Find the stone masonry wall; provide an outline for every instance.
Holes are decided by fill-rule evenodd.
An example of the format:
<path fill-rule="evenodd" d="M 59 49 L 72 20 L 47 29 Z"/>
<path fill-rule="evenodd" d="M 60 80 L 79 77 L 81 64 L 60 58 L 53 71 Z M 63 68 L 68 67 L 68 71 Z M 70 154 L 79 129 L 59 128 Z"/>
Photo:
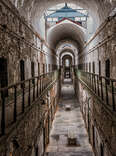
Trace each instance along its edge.
<path fill-rule="evenodd" d="M 99 72 L 99 61 L 101 61 L 101 75 L 104 76 L 105 76 L 105 62 L 108 58 L 110 61 L 110 77 L 115 79 L 116 75 L 116 16 L 112 17 L 110 17 L 106 19 L 106 20 L 100 27 L 97 31 L 94 37 L 85 47 L 82 54 L 80 54 L 79 59 L 79 64 L 83 64 L 83 68 L 88 71 L 89 71 L 89 63 L 91 63 L 91 72 L 93 72 L 93 70 L 92 63 L 95 62 L 95 73 L 98 74 Z"/>
<path fill-rule="evenodd" d="M 21 81 L 20 61 L 23 60 L 24 62 L 25 75 L 25 79 L 32 78 L 31 67 L 31 62 L 34 62 L 35 77 L 39 74 L 45 73 L 51 71 L 56 62 L 56 57 L 53 53 L 53 51 L 41 37 L 38 33 L 35 32 L 32 26 L 27 23 L 24 18 L 20 16 L 20 14 L 17 10 L 12 4 L 9 0 L 4 0 L 6 1 L 1 0 L 0 3 L 0 58 L 6 58 L 7 60 L 8 81 L 8 85 Z M 41 156 L 45 149 L 44 145 L 45 139 L 45 134 L 48 135 L 43 131 L 48 128 L 44 127 L 44 117 L 42 116 L 46 111 L 45 107 L 41 105 L 40 101 L 37 101 L 34 105 L 29 107 L 24 114 L 20 116 L 19 120 L 8 129 L 9 133 L 6 135 L 0 138 L 0 156 L 10 156 L 34 156 L 37 148 Z M 48 122 L 52 123 L 53 118 L 55 111 L 56 104 L 58 99 L 58 84 L 56 83 L 50 90 L 50 98 L 46 104 L 46 108 L 49 105 L 49 111 L 47 111 L 46 115 L 49 116 L 51 120 Z M 0 105 L 1 107 L 1 100 Z"/>
<path fill-rule="evenodd" d="M 52 61 L 55 56 L 53 55 L 52 57 L 52 51 L 48 46 L 41 38 L 33 29 L 32 26 L 27 23 L 23 17 L 22 16 L 21 18 L 19 13 L 13 5 L 7 0 L 3 1 L 0 1 L 0 58 L 2 58 L 2 57 L 7 59 L 8 71 L 8 83 L 9 85 L 17 82 L 20 81 L 20 60 L 24 60 L 25 72 L 25 79 L 32 77 L 31 72 L 31 64 L 32 60 L 34 62 L 35 70 L 35 76 L 38 76 L 38 63 L 40 63 L 40 73 L 43 73 L 43 64 L 53 64 L 53 61 Z M 43 46 L 44 44 L 44 48 L 43 50 Z"/>
<path fill-rule="evenodd" d="M 85 87 L 85 85 L 80 82 L 76 81 L 76 86 L 75 88 L 77 89 L 76 92 L 78 99 L 80 103 L 81 111 L 82 112 L 86 127 L 88 132 L 89 138 L 90 143 L 91 143 L 96 156 L 100 156 L 103 150 L 104 156 L 115 156 L 116 150 L 116 143 L 115 145 L 116 139 L 116 126 L 115 113 L 111 112 L 96 98 L 95 97 L 90 90 Z"/>
<path fill-rule="evenodd" d="M 0 139 L 0 156 L 28 156 L 35 156 L 35 154 L 38 150 L 38 156 L 44 155 L 43 154 L 44 152 L 46 147 L 49 142 L 49 134 L 53 119 L 56 111 L 56 107 L 58 99 L 58 91 L 59 85 L 57 81 L 53 86 L 44 96 L 45 99 L 47 98 L 47 94 L 49 94 L 50 98 L 51 99 L 45 100 L 45 101 L 45 105 L 42 105 L 40 100 L 37 100 L 37 102 L 29 107 L 28 109 L 20 118 L 16 123 L 17 124 L 12 125 L 9 130 L 9 133 Z"/>
<path fill-rule="evenodd" d="M 81 109 L 88 133 L 90 142 L 92 145 L 93 149 L 95 152 L 96 156 L 99 156 L 104 154 L 104 156 L 115 156 L 116 150 L 116 143 L 115 145 L 116 139 L 116 123 L 115 112 L 108 110 L 106 106 L 88 89 L 87 89 L 85 85 L 77 79 L 75 88 L 77 96 L 79 100 Z M 100 27 L 97 31 L 93 38 L 91 39 L 89 43 L 87 43 L 83 51 L 83 53 L 78 56 L 79 62 L 80 63 L 83 70 L 93 73 L 93 61 L 95 64 L 95 73 L 97 74 L 101 74 L 102 76 L 106 76 L 106 60 L 109 59 L 110 61 L 110 78 L 115 79 L 116 79 L 116 16 L 112 17 L 110 17 L 106 19 L 106 20 Z M 101 73 L 99 73 L 99 60 L 101 63 Z M 91 64 L 91 71 L 89 67 L 90 65 L 88 64 Z M 114 83 L 114 86 L 116 86 L 116 83 Z"/>

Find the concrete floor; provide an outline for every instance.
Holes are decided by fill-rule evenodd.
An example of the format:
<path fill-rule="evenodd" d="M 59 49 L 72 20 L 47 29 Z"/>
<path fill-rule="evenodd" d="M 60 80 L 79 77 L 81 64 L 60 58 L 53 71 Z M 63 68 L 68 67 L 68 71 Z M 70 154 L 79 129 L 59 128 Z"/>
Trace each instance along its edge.
<path fill-rule="evenodd" d="M 65 79 L 64 84 L 63 82 L 62 89 L 61 98 L 59 103 L 58 110 L 56 113 L 55 118 L 53 122 L 53 126 L 51 130 L 50 138 L 50 142 L 46 150 L 46 155 L 51 156 L 91 156 L 95 155 L 93 154 L 91 146 L 88 141 L 88 137 L 87 132 L 85 128 L 83 119 L 81 114 L 79 105 L 76 100 L 74 93 L 73 85 L 72 84 L 70 79 Z M 77 141 L 77 145 L 74 146 L 74 145 L 69 146 L 68 143 L 68 133 L 71 132 L 72 132 L 75 137 L 76 135 Z M 71 110 L 70 111 L 66 111 L 65 109 L 66 105 L 70 105 L 71 106 Z"/>

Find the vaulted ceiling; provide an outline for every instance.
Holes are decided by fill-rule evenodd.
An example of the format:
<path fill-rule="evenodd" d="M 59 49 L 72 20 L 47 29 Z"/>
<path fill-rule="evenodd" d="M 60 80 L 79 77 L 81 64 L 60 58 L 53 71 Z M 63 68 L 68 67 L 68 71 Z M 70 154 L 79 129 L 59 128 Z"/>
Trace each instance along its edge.
<path fill-rule="evenodd" d="M 20 11 L 21 14 L 26 17 L 31 16 L 32 23 L 33 22 L 35 22 L 35 20 L 39 19 L 47 9 L 61 3 L 67 2 L 65 3 L 72 3 L 76 4 L 76 5 L 88 10 L 89 13 L 91 14 L 98 25 L 108 16 L 111 11 L 116 5 L 116 1 L 114 0 L 110 1 L 112 0 L 11 0 L 14 4 L 15 2 L 15 6 L 17 6 Z"/>
<path fill-rule="evenodd" d="M 77 25 L 70 22 L 71 23 L 67 23 L 63 22 L 59 24 L 58 24 L 51 28 L 48 32 L 48 39 L 47 39 L 49 44 L 52 48 L 56 48 L 56 47 L 58 43 L 67 39 L 67 40 L 69 39 L 76 42 L 77 44 L 78 49 L 81 50 L 86 40 L 86 30 L 80 26 Z"/>

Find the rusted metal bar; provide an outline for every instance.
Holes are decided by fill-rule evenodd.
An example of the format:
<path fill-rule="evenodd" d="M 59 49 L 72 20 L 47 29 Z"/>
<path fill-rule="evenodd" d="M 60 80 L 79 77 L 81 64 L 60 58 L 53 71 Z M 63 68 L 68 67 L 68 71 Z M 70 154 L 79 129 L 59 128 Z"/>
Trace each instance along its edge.
<path fill-rule="evenodd" d="M 28 97 L 27 105 L 29 106 L 31 105 L 31 101 L 33 101 L 33 103 L 36 99 L 37 98 L 45 94 L 46 90 L 50 89 L 49 85 L 52 86 L 54 83 L 55 77 L 52 77 L 53 73 L 52 75 L 53 72 L 52 72 L 36 77 L 30 78 L 30 79 L 19 82 L 4 88 L 1 88 L 0 91 L 1 96 L 0 100 L 1 104 L 1 117 L 0 126 L 1 126 L 0 130 L 0 134 L 1 136 L 5 135 L 5 127 L 9 125 L 7 125 L 6 116 L 6 103 L 12 102 L 13 106 L 13 113 L 10 115 L 13 116 L 13 119 L 10 120 L 13 120 L 8 122 L 15 122 L 17 121 L 18 111 L 17 113 L 18 109 L 17 103 L 18 99 L 18 96 L 20 100 L 21 98 L 21 112 L 23 113 L 25 112 L 26 100 L 25 101 L 26 96 L 25 96 L 27 91 L 27 99 Z M 8 94 L 11 95 L 7 97 L 6 95 L 6 91 L 7 93 L 9 89 L 10 90 L 12 91 Z M 45 77 L 43 80 L 43 76 L 49 78 L 49 81 L 46 80 L 45 79 Z M 43 83 L 45 83 L 45 81 L 46 81 L 46 85 L 44 86 L 43 87 Z M 40 90 L 40 96 L 39 95 L 39 88 Z M 30 85 L 34 84 L 33 85 L 33 86 Z M 21 91 L 20 89 L 21 86 Z M 12 92 L 13 89 L 13 94 Z M 37 79 L 37 83 L 36 81 Z M 28 83 L 28 87 L 27 85 Z M 53 84 L 52 83 L 53 81 Z M 31 99 L 32 97 L 32 100 Z"/>

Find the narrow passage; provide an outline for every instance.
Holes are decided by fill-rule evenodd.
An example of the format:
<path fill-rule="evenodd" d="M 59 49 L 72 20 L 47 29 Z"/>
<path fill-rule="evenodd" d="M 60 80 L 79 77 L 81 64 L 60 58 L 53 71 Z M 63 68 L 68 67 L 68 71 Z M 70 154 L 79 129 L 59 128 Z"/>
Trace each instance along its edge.
<path fill-rule="evenodd" d="M 71 80 L 72 79 L 65 79 L 63 85 L 62 83 L 61 97 L 55 117 L 51 131 L 50 136 L 50 142 L 46 150 L 46 155 L 51 156 L 93 156 L 91 145 L 89 144 L 87 132 L 85 128 L 84 122 L 81 114 L 79 105 L 75 97 L 74 90 Z M 71 140 L 67 139 L 71 137 L 71 138 L 75 137 L 76 139 L 76 145 L 70 145 L 69 142 Z"/>

